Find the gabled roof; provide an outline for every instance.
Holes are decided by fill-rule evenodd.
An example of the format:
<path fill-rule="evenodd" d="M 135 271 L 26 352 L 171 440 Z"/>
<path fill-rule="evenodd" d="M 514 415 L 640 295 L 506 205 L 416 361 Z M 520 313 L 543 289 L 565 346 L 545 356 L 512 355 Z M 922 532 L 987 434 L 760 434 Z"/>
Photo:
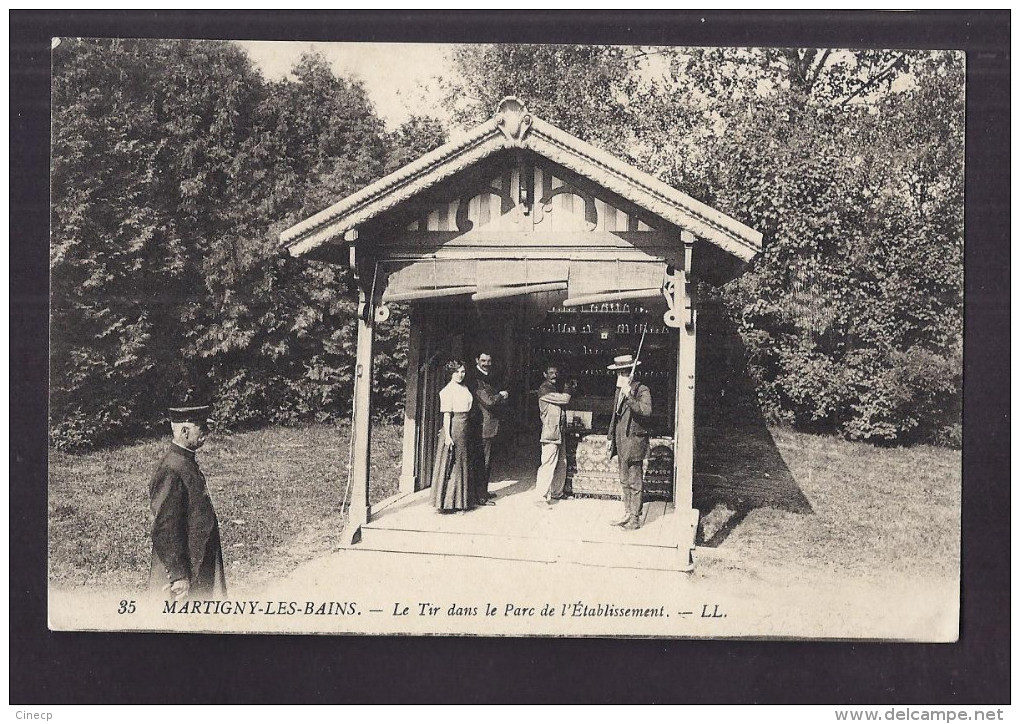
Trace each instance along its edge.
<path fill-rule="evenodd" d="M 304 255 L 503 149 L 527 149 L 599 184 L 634 204 L 712 243 L 742 260 L 749 260 L 762 248 L 760 233 L 601 150 L 534 116 L 515 97 L 502 100 L 495 116 L 458 140 L 448 143 L 282 232 L 279 239 L 293 257 Z"/>

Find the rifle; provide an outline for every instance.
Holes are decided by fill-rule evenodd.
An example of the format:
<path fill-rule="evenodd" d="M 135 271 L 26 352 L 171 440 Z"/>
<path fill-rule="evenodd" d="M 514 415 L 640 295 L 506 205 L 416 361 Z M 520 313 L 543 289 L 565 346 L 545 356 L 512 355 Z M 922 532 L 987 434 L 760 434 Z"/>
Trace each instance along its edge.
<path fill-rule="evenodd" d="M 647 321 L 643 327 L 642 333 L 637 350 L 635 354 L 631 369 L 630 377 L 632 379 L 636 369 L 647 331 Z"/>
<path fill-rule="evenodd" d="M 647 331 L 647 321 L 643 327 L 642 334 L 639 343 L 631 368 L 630 378 L 632 383 L 633 378 L 646 335 Z M 611 433 L 608 440 L 608 456 L 610 460 L 617 454 L 615 436 Z M 614 406 L 612 418 L 610 425 L 610 431 L 614 429 L 616 420 L 622 408 L 623 402 L 622 397 L 620 403 Z"/>

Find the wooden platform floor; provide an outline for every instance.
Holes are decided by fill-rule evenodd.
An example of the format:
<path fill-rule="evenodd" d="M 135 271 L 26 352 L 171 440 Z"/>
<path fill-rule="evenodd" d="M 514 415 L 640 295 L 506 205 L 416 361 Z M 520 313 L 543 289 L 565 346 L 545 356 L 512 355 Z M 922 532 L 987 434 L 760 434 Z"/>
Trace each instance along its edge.
<path fill-rule="evenodd" d="M 511 479 L 494 482 L 489 489 L 497 495 L 494 506 L 482 506 L 463 513 L 437 513 L 430 504 L 429 491 L 425 490 L 394 500 L 374 511 L 371 522 L 362 529 L 362 539 L 358 546 L 366 549 L 441 555 L 451 555 L 548 562 L 562 561 L 589 565 L 674 570 L 682 569 L 688 560 L 686 552 L 678 553 L 682 527 L 670 504 L 656 500 L 645 504 L 642 528 L 631 532 L 609 524 L 623 515 L 621 501 L 584 498 L 571 498 L 548 505 L 537 500 L 532 481 Z"/>

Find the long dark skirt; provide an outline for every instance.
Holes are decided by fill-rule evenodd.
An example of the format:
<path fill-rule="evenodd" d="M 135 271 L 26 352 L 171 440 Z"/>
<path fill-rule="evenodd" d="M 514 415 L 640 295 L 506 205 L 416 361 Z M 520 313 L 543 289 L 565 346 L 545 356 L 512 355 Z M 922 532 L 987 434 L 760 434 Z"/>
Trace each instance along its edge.
<path fill-rule="evenodd" d="M 468 434 L 467 435 L 468 413 L 454 413 L 451 428 L 452 446 L 446 444 L 444 433 L 440 431 L 437 452 L 431 480 L 431 498 L 433 506 L 440 510 L 464 510 L 470 507 L 470 487 L 471 483 Z"/>

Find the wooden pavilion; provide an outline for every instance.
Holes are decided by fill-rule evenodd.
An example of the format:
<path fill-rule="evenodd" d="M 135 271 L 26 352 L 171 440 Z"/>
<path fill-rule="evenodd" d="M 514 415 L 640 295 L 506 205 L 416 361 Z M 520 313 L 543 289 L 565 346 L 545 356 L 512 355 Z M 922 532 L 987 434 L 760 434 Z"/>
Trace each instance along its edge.
<path fill-rule="evenodd" d="M 689 569 L 699 514 L 692 506 L 696 316 L 692 280 L 720 284 L 734 277 L 760 249 L 761 234 L 529 113 L 516 98 L 506 98 L 491 120 L 281 233 L 281 242 L 293 257 L 351 266 L 357 278 L 360 297 L 354 397 L 352 491 L 345 542 L 390 550 L 483 556 L 487 543 L 503 557 L 674 569 Z M 438 394 L 442 364 L 452 356 L 469 361 L 483 348 L 495 356 L 511 398 L 503 425 L 507 460 L 503 500 L 465 516 L 427 516 L 426 492 L 439 429 Z M 630 536 L 596 521 L 614 492 L 612 465 L 594 453 L 610 415 L 614 381 L 604 369 L 618 346 L 637 347 L 644 332 L 641 375 L 652 390 L 655 439 L 645 477 L 650 501 L 647 524 Z M 370 506 L 370 416 L 374 326 L 389 319 L 388 304 L 400 302 L 411 308 L 400 496 Z M 528 472 L 538 466 L 527 445 L 537 442 L 535 390 L 546 362 L 554 362 L 580 385 L 570 408 L 569 482 L 577 499 L 543 512 L 523 504 Z"/>

